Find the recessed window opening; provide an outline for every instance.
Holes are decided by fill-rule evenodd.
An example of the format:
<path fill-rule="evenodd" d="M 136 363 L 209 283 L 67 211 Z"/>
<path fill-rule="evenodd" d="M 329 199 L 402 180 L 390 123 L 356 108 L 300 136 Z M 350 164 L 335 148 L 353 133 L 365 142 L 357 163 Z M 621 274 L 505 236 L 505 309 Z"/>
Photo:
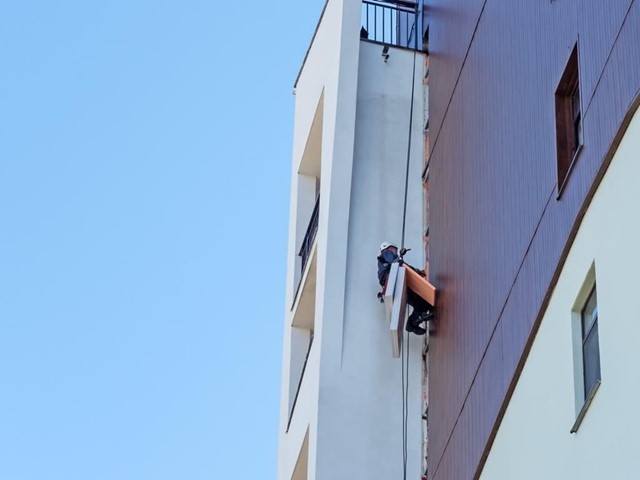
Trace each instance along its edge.
<path fill-rule="evenodd" d="M 597 382 L 601 380 L 600 361 L 598 330 L 598 312 L 596 286 L 594 286 L 581 313 L 582 345 L 583 369 L 584 393 L 584 400 L 588 397 Z"/>
<path fill-rule="evenodd" d="M 555 94 L 556 114 L 557 167 L 558 192 L 559 194 L 565 184 L 571 169 L 583 145 L 583 129 L 578 61 L 578 49 L 576 44 L 573 49 L 558 86 Z"/>
<path fill-rule="evenodd" d="M 599 317 L 598 300 L 595 273 L 595 264 L 592 264 L 582 285 L 572 308 L 573 353 L 574 361 L 574 383 L 576 418 L 570 432 L 576 434 L 601 384 L 600 348 L 599 343 Z"/>

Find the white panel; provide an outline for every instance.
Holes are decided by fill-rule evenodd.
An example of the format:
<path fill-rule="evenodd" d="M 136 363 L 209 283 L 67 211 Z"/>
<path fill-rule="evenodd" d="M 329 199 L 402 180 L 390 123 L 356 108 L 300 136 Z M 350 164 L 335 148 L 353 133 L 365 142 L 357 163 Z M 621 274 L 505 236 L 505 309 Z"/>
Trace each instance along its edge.
<path fill-rule="evenodd" d="M 393 307 L 391 316 L 390 329 L 392 345 L 392 356 L 399 359 L 401 350 L 404 327 L 407 309 L 407 298 L 406 277 L 406 273 L 405 269 L 399 269 L 397 275 L 395 294 L 393 300 Z"/>
<path fill-rule="evenodd" d="M 385 291 L 384 300 L 385 307 L 386 311 L 386 317 L 389 324 L 391 323 L 393 304 L 393 298 L 396 287 L 396 283 L 399 269 L 399 263 L 392 263 L 387 282 L 387 286 Z"/>

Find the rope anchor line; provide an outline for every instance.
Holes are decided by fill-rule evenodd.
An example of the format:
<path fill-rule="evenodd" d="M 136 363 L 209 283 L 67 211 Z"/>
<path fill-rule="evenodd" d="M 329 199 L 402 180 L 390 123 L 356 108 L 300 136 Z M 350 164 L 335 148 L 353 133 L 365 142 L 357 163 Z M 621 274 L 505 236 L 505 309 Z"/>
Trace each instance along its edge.
<path fill-rule="evenodd" d="M 405 342 L 401 342 L 401 349 L 400 353 L 402 368 L 402 425 L 403 447 L 403 480 L 407 480 L 408 442 L 408 423 L 409 377 L 409 339 L 410 335 L 406 332 L 406 348 L 404 347 Z M 403 218 L 401 239 L 400 260 L 403 260 L 404 253 L 406 252 L 405 237 L 407 210 L 410 160 L 411 162 L 411 148 L 413 121 L 413 114 L 415 94 L 415 82 L 417 54 L 414 50 L 413 62 L 410 110 L 406 167 L 404 191 Z"/>

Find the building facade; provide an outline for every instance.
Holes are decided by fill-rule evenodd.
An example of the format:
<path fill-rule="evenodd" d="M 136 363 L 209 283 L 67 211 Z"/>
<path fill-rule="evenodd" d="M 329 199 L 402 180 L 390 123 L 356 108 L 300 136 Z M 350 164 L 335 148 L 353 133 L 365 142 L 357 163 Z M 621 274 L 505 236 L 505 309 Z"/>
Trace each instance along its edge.
<path fill-rule="evenodd" d="M 404 344 L 404 361 L 392 357 L 392 340 L 383 305 L 377 300 L 376 256 L 383 241 L 400 242 L 406 217 L 405 244 L 413 249 L 405 258 L 410 264 L 423 265 L 423 191 L 421 176 L 426 155 L 424 140 L 426 91 L 424 55 L 410 46 L 421 46 L 422 39 L 414 33 L 421 29 L 416 6 L 345 0 L 328 0 L 295 85 L 296 107 L 294 125 L 290 226 L 279 441 L 278 479 L 377 479 L 402 478 L 405 468 L 403 458 L 405 441 L 407 478 L 420 478 L 423 467 L 422 439 L 423 435 L 421 390 L 423 341 L 417 337 Z M 407 415 L 406 434 L 403 430 L 403 409 Z"/>
<path fill-rule="evenodd" d="M 639 227 L 637 217 L 640 145 L 640 117 L 636 114 L 640 89 L 640 4 L 635 0 L 577 1 L 428 0 L 427 10 L 430 34 L 430 277 L 439 289 L 437 329 L 429 339 L 429 479 L 636 478 L 634 432 L 640 427 L 633 341 L 639 328 L 632 304 L 640 257 L 634 246 Z"/>
<path fill-rule="evenodd" d="M 635 381 L 635 335 L 640 329 L 632 303 L 640 269 L 640 255 L 634 247 L 640 231 L 637 209 L 640 202 L 640 4 L 635 0 L 553 0 L 531 1 L 479 0 L 426 0 L 424 5 L 404 2 L 328 0 L 297 81 L 278 479 L 403 479 L 402 456 L 407 458 L 406 478 L 437 480 L 567 478 L 635 478 L 635 433 L 640 425 L 640 388 Z M 384 309 L 376 300 L 375 255 L 381 241 L 401 241 L 405 171 L 408 175 L 405 244 L 413 248 L 408 262 L 425 267 L 438 292 L 435 322 L 426 340 L 409 337 L 408 378 L 403 371 L 405 363 L 393 358 Z M 408 405 L 406 435 L 400 420 L 405 399 L 400 390 L 403 379 Z M 405 164 L 409 130 L 412 134 L 408 171 Z"/>

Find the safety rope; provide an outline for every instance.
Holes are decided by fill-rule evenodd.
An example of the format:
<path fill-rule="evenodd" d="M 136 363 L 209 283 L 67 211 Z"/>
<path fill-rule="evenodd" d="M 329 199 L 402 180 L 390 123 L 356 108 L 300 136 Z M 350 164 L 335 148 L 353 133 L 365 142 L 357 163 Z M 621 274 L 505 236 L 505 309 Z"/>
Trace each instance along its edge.
<path fill-rule="evenodd" d="M 406 339 L 406 349 L 404 346 L 405 342 L 401 342 L 401 347 L 400 354 L 402 366 L 402 424 L 403 446 L 403 480 L 407 480 L 408 440 L 408 411 L 409 389 L 409 342 L 410 334 L 402 332 L 402 334 Z M 401 261 L 406 250 L 405 245 L 405 237 L 407 209 L 410 162 L 411 156 L 411 148 L 415 91 L 415 81 L 417 52 L 414 50 L 413 61 L 411 95 L 409 125 L 406 167 L 404 191 L 403 218 L 401 240 L 401 248 L 399 252 L 399 257 Z"/>
<path fill-rule="evenodd" d="M 408 196 L 409 172 L 411 153 L 412 130 L 413 120 L 413 115 L 415 91 L 415 78 L 416 66 L 417 52 L 414 50 L 413 63 L 412 83 L 411 92 L 410 112 L 409 123 L 407 154 L 405 180 L 404 193 L 403 216 L 401 242 L 400 259 L 402 259 L 405 248 L 405 240 L 406 220 Z"/>

